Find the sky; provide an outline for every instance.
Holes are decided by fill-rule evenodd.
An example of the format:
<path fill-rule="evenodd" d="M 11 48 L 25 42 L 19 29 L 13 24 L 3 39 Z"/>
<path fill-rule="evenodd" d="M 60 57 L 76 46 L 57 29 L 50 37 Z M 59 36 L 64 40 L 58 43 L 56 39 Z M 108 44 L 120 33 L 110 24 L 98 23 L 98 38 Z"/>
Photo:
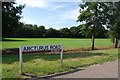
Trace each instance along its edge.
<path fill-rule="evenodd" d="M 22 17 L 20 21 L 26 24 L 34 24 L 32 25 L 37 24 L 38 26 L 42 25 L 46 27 L 47 29 L 51 27 L 57 29 L 65 28 L 65 27 L 69 28 L 73 26 L 77 26 L 81 23 L 77 22 L 75 21 L 77 21 L 77 17 L 78 17 L 80 13 L 79 12 L 79 6 L 81 3 L 81 2 L 76 0 L 76 2 L 72 0 L 73 1 L 68 0 L 70 1 L 62 1 L 62 0 L 58 2 L 58 1 L 39 0 L 17 0 L 17 2 L 16 0 L 17 4 L 26 4 L 25 8 L 24 8 L 22 13 Z"/>

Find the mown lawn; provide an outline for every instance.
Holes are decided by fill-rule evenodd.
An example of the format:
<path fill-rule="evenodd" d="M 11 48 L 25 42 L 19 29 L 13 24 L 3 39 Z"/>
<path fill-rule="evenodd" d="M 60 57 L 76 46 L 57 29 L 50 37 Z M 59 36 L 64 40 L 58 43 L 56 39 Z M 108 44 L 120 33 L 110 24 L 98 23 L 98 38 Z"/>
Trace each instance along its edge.
<path fill-rule="evenodd" d="M 91 65 L 95 64 L 99 64 L 103 63 L 107 61 L 111 61 L 117 59 L 118 55 L 118 49 L 108 49 L 106 50 L 96 50 L 87 52 L 75 53 L 64 53 L 63 60 L 63 67 L 60 67 L 60 61 L 59 59 L 60 55 L 58 54 L 35 54 L 23 55 L 23 72 L 34 76 L 41 77 L 39 76 L 50 74 L 57 73 L 61 72 L 66 71 L 80 67 L 88 66 Z M 19 74 L 19 56 L 17 55 L 3 55 L 2 58 L 3 58 L 2 71 L 3 71 L 2 76 L 4 78 L 26 78 L 26 76 L 23 76 Z"/>
<path fill-rule="evenodd" d="M 73 48 L 89 47 L 91 46 L 91 39 L 87 39 L 77 38 L 5 38 L 3 42 L 2 40 L 2 49 L 15 48 L 19 48 L 19 46 L 24 46 L 39 45 L 50 45 L 59 44 L 63 44 L 64 49 Z M 110 39 L 95 39 L 95 45 L 96 47 L 101 46 L 112 46 L 113 45 Z"/>

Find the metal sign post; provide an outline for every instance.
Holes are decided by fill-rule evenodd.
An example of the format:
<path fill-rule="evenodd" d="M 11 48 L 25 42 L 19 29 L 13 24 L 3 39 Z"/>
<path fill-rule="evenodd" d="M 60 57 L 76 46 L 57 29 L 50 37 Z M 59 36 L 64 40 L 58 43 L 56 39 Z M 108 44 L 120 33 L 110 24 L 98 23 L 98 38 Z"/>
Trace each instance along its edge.
<path fill-rule="evenodd" d="M 22 74 L 22 52 L 21 48 L 22 50 L 21 46 L 19 50 L 19 54 L 20 64 L 20 74 Z"/>
<path fill-rule="evenodd" d="M 60 58 L 60 62 L 62 68 L 63 65 L 63 49 L 61 49 Z"/>

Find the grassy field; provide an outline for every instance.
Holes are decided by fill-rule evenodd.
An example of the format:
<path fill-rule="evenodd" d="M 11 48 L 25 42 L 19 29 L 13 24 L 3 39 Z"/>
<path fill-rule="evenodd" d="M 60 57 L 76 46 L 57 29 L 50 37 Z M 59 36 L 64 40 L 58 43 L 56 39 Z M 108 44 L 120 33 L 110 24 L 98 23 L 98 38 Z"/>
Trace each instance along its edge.
<path fill-rule="evenodd" d="M 91 45 L 91 39 L 87 39 L 75 38 L 6 38 L 2 43 L 3 46 L 2 47 L 3 49 L 14 48 L 19 48 L 19 46 L 24 46 L 39 45 L 48 45 L 59 44 L 63 44 L 64 49 L 73 48 L 88 47 L 92 46 Z M 95 39 L 95 45 L 96 47 L 101 46 L 112 46 L 113 45 L 110 39 Z"/>
<path fill-rule="evenodd" d="M 63 59 L 64 57 L 63 63 L 63 67 L 60 66 L 60 54 L 35 54 L 23 55 L 23 72 L 29 74 L 33 76 L 37 76 L 38 77 L 44 75 L 45 75 L 62 72 L 66 71 L 80 67 L 87 66 L 95 64 L 99 64 L 103 63 L 107 61 L 111 61 L 117 58 L 118 56 L 118 49 L 110 49 L 106 50 L 98 50 L 85 52 L 75 53 L 64 53 Z M 73 48 L 79 48 L 90 47 L 91 45 L 91 39 L 72 38 L 71 38 L 5 38 L 0 44 L 2 43 L 2 49 L 8 49 L 19 48 L 19 46 L 23 46 L 40 45 L 47 45 L 62 44 L 64 48 L 64 49 Z M 2 58 L 2 68 L 3 66 L 2 73 L 3 71 L 2 76 L 4 78 L 25 78 L 29 76 L 24 76 L 19 74 L 19 55 L 3 55 Z M 113 46 L 113 45 L 110 39 L 95 39 L 95 46 L 98 47 Z"/>
<path fill-rule="evenodd" d="M 61 72 L 66 71 L 80 67 L 87 66 L 95 64 L 99 64 L 103 63 L 107 61 L 111 61 L 115 59 L 117 59 L 118 55 L 118 49 L 109 49 L 105 50 L 98 50 L 86 52 L 76 53 L 65 53 L 63 57 L 63 67 L 60 67 L 60 63 L 59 59 L 60 55 L 58 54 L 35 54 L 23 55 L 23 72 L 34 76 L 40 76 L 50 74 L 57 73 Z M 2 68 L 3 72 L 3 78 L 26 78 L 26 76 L 20 75 L 19 72 L 19 56 L 17 55 L 3 55 L 3 65 L 2 63 L 3 69 Z M 79 40 L 78 38 L 77 40 Z"/>

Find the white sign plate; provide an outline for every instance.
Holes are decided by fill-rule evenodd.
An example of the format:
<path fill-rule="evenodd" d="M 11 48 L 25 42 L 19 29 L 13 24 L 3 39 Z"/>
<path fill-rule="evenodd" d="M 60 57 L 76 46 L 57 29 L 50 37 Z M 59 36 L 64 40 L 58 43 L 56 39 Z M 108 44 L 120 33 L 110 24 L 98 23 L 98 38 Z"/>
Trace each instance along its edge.
<path fill-rule="evenodd" d="M 21 49 L 22 54 L 33 53 L 46 52 L 61 52 L 62 48 L 62 45 L 42 45 L 38 46 L 22 46 L 20 47 Z"/>

